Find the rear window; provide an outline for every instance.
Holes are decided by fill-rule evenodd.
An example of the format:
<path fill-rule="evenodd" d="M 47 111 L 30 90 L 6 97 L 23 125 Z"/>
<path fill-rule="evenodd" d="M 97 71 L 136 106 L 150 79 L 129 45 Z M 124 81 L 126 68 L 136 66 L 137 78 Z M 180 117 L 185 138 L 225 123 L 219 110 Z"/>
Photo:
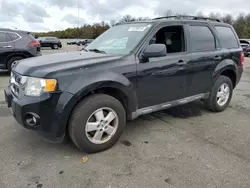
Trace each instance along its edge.
<path fill-rule="evenodd" d="M 7 33 L 11 40 L 11 41 L 18 40 L 20 38 L 21 38 L 18 34 L 14 33 L 11 32 L 10 34 L 9 32 Z"/>
<path fill-rule="evenodd" d="M 245 40 L 240 40 L 241 45 L 242 44 L 246 44 L 247 45 L 248 44 L 249 46 L 250 42 Z"/>
<path fill-rule="evenodd" d="M 216 46 L 215 42 L 215 38 L 211 31 L 208 27 L 204 26 L 190 26 L 190 33 L 192 44 L 192 50 L 193 52 L 198 51 L 208 51 L 215 50 Z"/>
<path fill-rule="evenodd" d="M 222 48 L 237 48 L 239 47 L 237 38 L 236 37 L 234 33 L 230 27 L 216 26 L 215 27 L 217 31 L 219 40 L 221 44 Z"/>
<path fill-rule="evenodd" d="M 10 39 L 5 32 L 0 32 L 0 42 L 9 42 L 10 40 Z"/>

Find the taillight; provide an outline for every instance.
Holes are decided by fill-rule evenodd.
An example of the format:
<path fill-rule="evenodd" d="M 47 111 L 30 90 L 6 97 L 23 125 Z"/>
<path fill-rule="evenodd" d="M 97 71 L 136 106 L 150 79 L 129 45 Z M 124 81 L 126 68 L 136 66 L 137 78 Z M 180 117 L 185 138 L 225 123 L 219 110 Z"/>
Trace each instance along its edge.
<path fill-rule="evenodd" d="M 38 41 L 34 40 L 32 40 L 29 44 L 29 46 L 35 47 L 39 47 L 40 45 L 40 43 Z"/>
<path fill-rule="evenodd" d="M 244 53 L 242 51 L 240 54 L 240 66 L 243 66 L 244 64 Z"/>

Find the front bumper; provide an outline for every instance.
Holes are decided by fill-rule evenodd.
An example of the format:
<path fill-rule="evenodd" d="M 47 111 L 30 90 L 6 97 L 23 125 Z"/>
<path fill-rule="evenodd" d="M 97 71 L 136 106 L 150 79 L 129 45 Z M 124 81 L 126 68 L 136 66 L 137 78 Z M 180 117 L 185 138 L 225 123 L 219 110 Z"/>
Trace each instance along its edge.
<path fill-rule="evenodd" d="M 5 99 L 9 108 L 10 108 L 14 117 L 19 124 L 28 129 L 34 130 L 40 133 L 44 137 L 48 140 L 54 142 L 59 143 L 63 142 L 65 134 L 65 130 L 70 112 L 66 107 L 68 106 L 63 104 L 57 104 L 66 99 L 70 99 L 73 97 L 72 94 L 68 93 L 60 94 L 62 93 L 56 93 L 50 94 L 46 93 L 39 97 L 32 97 L 24 96 L 19 99 L 14 96 L 9 88 L 4 90 L 5 95 Z M 35 124 L 31 124 L 27 123 L 27 118 L 30 118 L 30 115 L 34 115 L 36 118 Z M 62 95 L 64 99 L 59 99 Z M 63 102 L 68 102 L 67 100 Z"/>

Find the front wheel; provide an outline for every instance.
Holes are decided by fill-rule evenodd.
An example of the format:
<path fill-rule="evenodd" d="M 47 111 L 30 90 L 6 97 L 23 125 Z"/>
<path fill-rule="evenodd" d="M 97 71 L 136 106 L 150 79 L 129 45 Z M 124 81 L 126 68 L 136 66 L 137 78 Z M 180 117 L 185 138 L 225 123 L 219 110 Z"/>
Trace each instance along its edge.
<path fill-rule="evenodd" d="M 232 82 L 230 78 L 225 76 L 220 76 L 216 81 L 213 87 L 209 97 L 205 102 L 205 104 L 209 110 L 216 112 L 220 112 L 225 110 L 229 104 L 231 100 L 233 92 L 233 86 Z"/>
<path fill-rule="evenodd" d="M 117 142 L 121 135 L 124 129 L 126 122 L 126 114 L 124 109 L 121 103 L 116 99 L 108 95 L 102 94 L 96 94 L 86 98 L 78 104 L 72 112 L 69 124 L 69 134 L 72 140 L 78 148 L 86 152 L 91 153 L 99 152 L 107 149 L 113 146 Z"/>

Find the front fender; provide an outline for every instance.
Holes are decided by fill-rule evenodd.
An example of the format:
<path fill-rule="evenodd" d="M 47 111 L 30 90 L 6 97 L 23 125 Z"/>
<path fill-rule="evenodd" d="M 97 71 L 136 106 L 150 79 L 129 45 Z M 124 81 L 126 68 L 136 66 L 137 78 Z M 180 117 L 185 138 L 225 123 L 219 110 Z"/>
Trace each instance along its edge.
<path fill-rule="evenodd" d="M 66 90 L 68 92 L 74 95 L 78 100 L 78 101 L 82 99 L 85 96 L 97 89 L 106 88 L 112 88 L 117 89 L 120 91 L 127 97 L 128 101 L 128 109 L 131 113 L 135 111 L 136 111 L 137 105 L 137 99 L 133 84 L 124 76 L 116 73 L 111 72 L 107 72 L 105 73 L 99 73 L 95 75 L 87 75 L 78 77 Z"/>

